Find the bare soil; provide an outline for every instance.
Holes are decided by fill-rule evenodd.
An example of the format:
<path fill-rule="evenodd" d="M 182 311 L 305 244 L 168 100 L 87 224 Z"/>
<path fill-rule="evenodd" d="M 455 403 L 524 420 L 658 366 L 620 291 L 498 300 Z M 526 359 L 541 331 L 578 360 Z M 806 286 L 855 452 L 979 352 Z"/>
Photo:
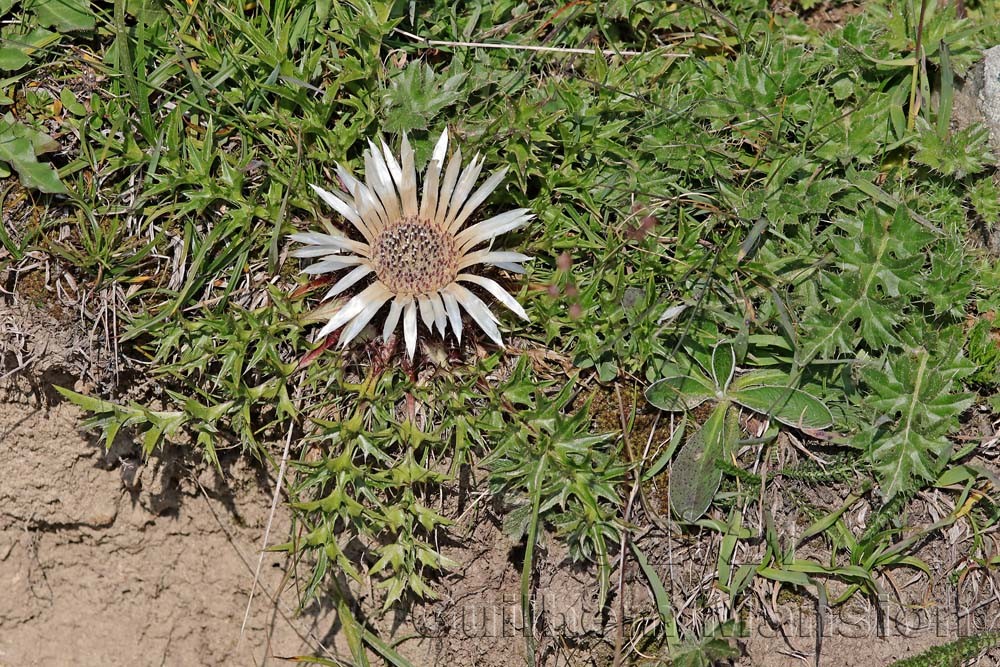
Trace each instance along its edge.
<path fill-rule="evenodd" d="M 266 656 L 292 656 L 311 652 L 333 630 L 330 615 L 318 608 L 296 617 L 296 596 L 283 580 L 286 564 L 278 555 L 266 555 L 256 600 L 244 629 L 242 623 L 269 508 L 268 481 L 246 465 L 234 464 L 225 481 L 205 468 L 198 475 L 182 461 L 167 456 L 145 465 L 134 459 L 112 459 L 95 440 L 80 433 L 81 413 L 65 401 L 46 408 L 30 400 L 0 402 L 0 661 L 4 667 L 36 665 L 263 665 Z M 273 530 L 287 536 L 290 517 L 282 509 Z"/>

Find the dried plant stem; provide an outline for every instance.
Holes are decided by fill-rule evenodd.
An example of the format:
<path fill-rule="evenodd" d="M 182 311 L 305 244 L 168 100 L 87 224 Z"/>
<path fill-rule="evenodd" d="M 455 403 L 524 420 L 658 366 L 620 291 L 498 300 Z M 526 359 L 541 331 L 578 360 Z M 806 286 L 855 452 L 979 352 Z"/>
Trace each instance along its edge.
<path fill-rule="evenodd" d="M 509 43 L 432 40 L 405 31 L 397 27 L 394 31 L 405 37 L 428 46 L 461 47 L 541 52 L 571 54 L 591 54 L 598 52 L 606 56 L 627 56 L 631 57 L 644 55 L 650 52 L 626 50 L 604 49 L 597 50 L 595 49 L 514 44 Z M 688 54 L 663 53 L 663 57 L 678 58 L 685 58 Z"/>
<path fill-rule="evenodd" d="M 615 650 L 613 663 L 614 667 L 618 667 L 623 664 L 624 634 L 624 585 L 626 558 L 626 553 L 629 543 L 629 521 L 636 499 L 640 492 L 642 481 L 642 468 L 649 454 L 659 418 L 657 415 L 641 456 L 638 460 L 634 459 L 629 440 L 629 422 L 619 387 L 615 386 L 615 392 L 619 407 L 619 412 L 622 428 L 622 435 L 626 453 L 629 461 L 636 464 L 633 474 L 633 483 L 629 495 L 623 517 L 623 526 L 620 545 L 619 576 L 617 589 L 618 603 L 618 616 L 616 626 Z M 633 406 L 636 399 L 633 395 Z"/>
<path fill-rule="evenodd" d="M 269 539 L 270 533 L 280 494 L 289 456 L 291 440 L 295 425 L 294 420 L 290 420 L 277 478 L 269 515 L 262 542 L 245 613 L 241 626 L 237 649 L 238 654 L 245 634 L 245 630 L 251 611 L 253 601 Z"/>

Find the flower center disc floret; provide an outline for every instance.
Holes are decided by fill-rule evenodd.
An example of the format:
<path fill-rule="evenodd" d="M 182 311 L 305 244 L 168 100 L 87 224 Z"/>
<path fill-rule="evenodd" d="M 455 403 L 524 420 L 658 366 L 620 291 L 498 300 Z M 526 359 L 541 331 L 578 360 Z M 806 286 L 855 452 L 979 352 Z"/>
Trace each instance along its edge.
<path fill-rule="evenodd" d="M 372 249 L 372 262 L 379 280 L 393 293 L 399 296 L 411 296 L 436 292 L 455 280 L 459 255 L 453 235 L 443 232 L 430 222 L 411 217 L 402 220 L 385 228 L 374 241 Z"/>

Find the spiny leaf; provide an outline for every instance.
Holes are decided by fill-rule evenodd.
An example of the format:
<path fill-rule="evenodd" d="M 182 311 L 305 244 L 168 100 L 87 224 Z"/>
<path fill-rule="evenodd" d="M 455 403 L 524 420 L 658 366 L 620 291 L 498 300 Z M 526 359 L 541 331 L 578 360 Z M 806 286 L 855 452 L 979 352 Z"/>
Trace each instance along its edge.
<path fill-rule="evenodd" d="M 897 329 L 902 320 L 903 312 L 898 303 L 899 298 L 919 294 L 919 276 L 925 261 L 923 250 L 934 237 L 914 221 L 903 206 L 898 206 L 893 218 L 887 218 L 874 207 L 868 208 L 861 218 L 843 219 L 838 224 L 843 233 L 834 235 L 830 240 L 836 251 L 837 271 L 822 273 L 823 301 L 815 303 L 810 310 L 807 326 L 810 342 L 802 356 L 803 363 L 813 359 L 818 355 L 840 351 L 854 354 L 859 339 L 875 350 L 902 344 Z"/>
<path fill-rule="evenodd" d="M 908 354 L 889 357 L 882 368 L 867 368 L 862 371 L 862 377 L 874 393 L 868 404 L 880 412 L 880 418 L 859 437 L 871 457 L 885 497 L 890 498 L 910 488 L 920 480 L 934 481 L 947 461 L 952 447 L 947 435 L 958 427 L 957 417 L 972 404 L 972 395 L 960 391 L 959 380 L 971 373 L 972 367 L 964 358 L 961 345 L 950 341 L 936 347 L 934 356 L 924 347 L 911 350 Z M 886 426 L 879 422 L 886 418 L 893 421 Z"/>
<path fill-rule="evenodd" d="M 969 174 L 979 173 L 995 161 L 989 147 L 989 129 L 981 125 L 975 125 L 941 136 L 938 131 L 927 124 L 923 119 L 918 119 L 919 134 L 917 143 L 918 149 L 912 159 L 946 176 L 950 176 L 960 179 Z"/>
<path fill-rule="evenodd" d="M 385 114 L 384 127 L 393 133 L 427 128 L 433 118 L 445 108 L 459 101 L 463 96 L 462 87 L 467 77 L 465 73 L 460 72 L 442 80 L 432 67 L 416 60 L 391 82 L 391 86 L 384 92 L 383 103 Z"/>

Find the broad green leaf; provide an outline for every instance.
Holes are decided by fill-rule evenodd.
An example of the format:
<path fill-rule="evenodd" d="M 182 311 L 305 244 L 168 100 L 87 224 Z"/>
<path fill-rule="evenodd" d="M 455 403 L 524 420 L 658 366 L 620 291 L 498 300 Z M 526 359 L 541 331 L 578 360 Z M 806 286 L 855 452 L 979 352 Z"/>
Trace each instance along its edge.
<path fill-rule="evenodd" d="M 979 475 L 977 471 L 966 465 L 957 465 L 948 468 L 935 482 L 935 486 L 941 487 L 945 487 L 957 484 L 962 484 L 973 480 L 978 479 Z"/>
<path fill-rule="evenodd" d="M 35 188 L 42 192 L 57 194 L 64 194 L 67 190 L 59 179 L 58 175 L 51 165 L 41 163 L 33 158 L 29 160 L 12 160 L 8 162 L 18 174 L 22 185 L 28 188 Z"/>
<path fill-rule="evenodd" d="M 78 101 L 72 90 L 68 87 L 64 87 L 60 92 L 60 100 L 64 107 L 71 113 L 78 116 L 83 116 L 87 114 L 87 110 L 85 106 Z"/>
<path fill-rule="evenodd" d="M 714 410 L 702 427 L 691 436 L 683 446 L 671 470 L 669 489 L 671 508 L 683 520 L 692 522 L 701 517 L 711 504 L 721 481 L 722 473 L 717 464 L 732 448 L 738 437 L 739 424 L 735 412 L 730 410 L 728 402 L 722 402 Z"/>
<path fill-rule="evenodd" d="M 169 18 L 169 14 L 165 8 L 165 4 L 156 0 L 125 0 L 125 5 L 124 9 L 125 13 L 143 22 L 148 26 L 153 26 Z"/>
<path fill-rule="evenodd" d="M 30 62 L 32 55 L 38 50 L 55 43 L 61 39 L 61 35 L 40 27 L 36 27 L 27 33 L 18 35 L 14 38 L 5 39 L 6 46 L 0 47 L 0 70 L 13 71 L 20 69 Z M 4 13 L 3 7 L 0 7 L 0 16 Z"/>
<path fill-rule="evenodd" d="M 717 392 L 707 379 L 695 376 L 669 376 L 658 381 L 649 386 L 645 393 L 646 399 L 653 405 L 662 410 L 677 412 L 693 409 L 706 401 L 717 397 Z"/>
<path fill-rule="evenodd" d="M 618 369 L 616 363 L 610 361 L 606 362 L 597 362 L 596 367 L 598 374 L 599 382 L 606 383 L 610 382 L 616 378 L 618 374 Z"/>
<path fill-rule="evenodd" d="M 737 377 L 732 381 L 731 390 L 739 390 L 748 387 L 762 385 L 788 385 L 790 379 L 788 373 L 779 369 L 755 369 L 755 370 L 745 373 Z"/>
<path fill-rule="evenodd" d="M 763 386 L 749 387 L 731 392 L 730 398 L 743 406 L 771 417 L 789 426 L 814 429 L 824 429 L 833 424 L 832 416 L 828 408 L 818 399 L 803 391 L 794 388 L 770 385 Z"/>
<path fill-rule="evenodd" d="M 769 567 L 762 567 L 757 570 L 757 574 L 774 581 L 796 585 L 807 589 L 811 589 L 813 584 L 812 580 L 804 573 L 791 571 Z"/>
<path fill-rule="evenodd" d="M 17 70 L 27 64 L 30 60 L 29 56 L 20 49 L 9 47 L 2 47 L 0 50 L 0 70 L 11 71 Z"/>
<path fill-rule="evenodd" d="M 713 351 L 712 358 L 712 371 L 716 385 L 721 391 L 725 392 L 729 386 L 735 370 L 735 355 L 733 347 L 729 342 L 722 342 L 717 345 Z"/>
<path fill-rule="evenodd" d="M 29 141 L 33 156 L 38 156 L 50 152 L 59 151 L 60 144 L 47 134 L 33 129 L 17 120 L 9 111 L 0 121 L 0 141 L 9 138 L 23 138 Z"/>
<path fill-rule="evenodd" d="M 35 51 L 57 43 L 64 38 L 60 33 L 41 27 L 35 27 L 25 34 L 17 37 L 17 44 L 27 55 L 31 56 Z"/>
<path fill-rule="evenodd" d="M 57 149 L 58 145 L 47 135 L 30 129 L 13 120 L 12 115 L 8 114 L 0 122 L 0 161 L 6 162 L 19 175 L 21 183 L 26 187 L 49 193 L 65 193 L 66 189 L 59 179 L 57 174 L 51 165 L 38 162 L 36 156 L 41 153 Z"/>
<path fill-rule="evenodd" d="M 37 21 L 40 25 L 49 26 L 61 31 L 89 30 L 94 28 L 95 18 L 87 0 L 25 0 L 23 9 L 34 13 Z"/>

